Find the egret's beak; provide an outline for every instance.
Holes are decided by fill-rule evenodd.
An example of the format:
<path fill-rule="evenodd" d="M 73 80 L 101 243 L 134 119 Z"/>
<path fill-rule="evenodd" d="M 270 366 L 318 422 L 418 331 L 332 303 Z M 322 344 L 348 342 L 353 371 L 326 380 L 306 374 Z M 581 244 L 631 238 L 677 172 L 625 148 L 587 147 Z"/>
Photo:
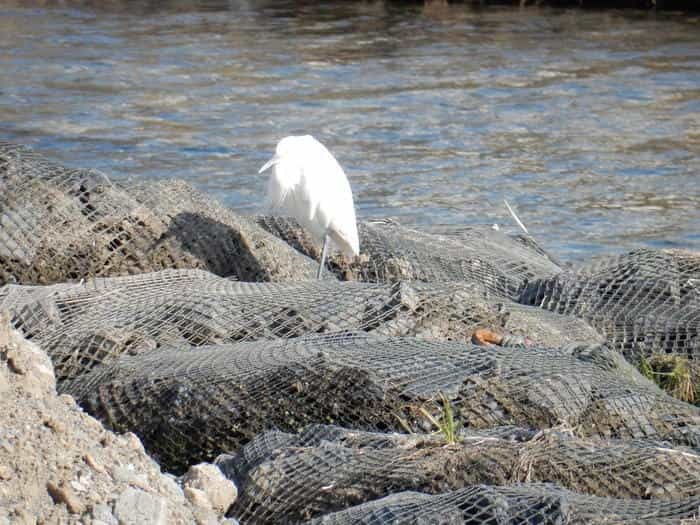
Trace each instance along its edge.
<path fill-rule="evenodd" d="M 262 173 L 271 167 L 275 165 L 280 161 L 280 158 L 276 153 L 270 160 L 261 167 L 258 173 Z"/>

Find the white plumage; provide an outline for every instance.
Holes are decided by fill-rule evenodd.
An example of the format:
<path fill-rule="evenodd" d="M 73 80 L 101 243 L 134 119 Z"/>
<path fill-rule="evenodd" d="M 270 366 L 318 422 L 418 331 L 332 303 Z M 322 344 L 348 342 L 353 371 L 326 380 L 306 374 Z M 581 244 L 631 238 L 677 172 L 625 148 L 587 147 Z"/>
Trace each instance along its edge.
<path fill-rule="evenodd" d="M 260 169 L 259 174 L 271 167 L 274 167 L 268 182 L 267 202 L 273 210 L 295 217 L 318 241 L 323 240 L 324 244 L 319 278 L 323 267 L 329 238 L 347 256 L 359 255 L 359 244 L 353 198 L 349 182 L 342 168 L 332 154 L 318 141 L 309 135 L 284 137 L 277 145 L 275 155 Z"/>

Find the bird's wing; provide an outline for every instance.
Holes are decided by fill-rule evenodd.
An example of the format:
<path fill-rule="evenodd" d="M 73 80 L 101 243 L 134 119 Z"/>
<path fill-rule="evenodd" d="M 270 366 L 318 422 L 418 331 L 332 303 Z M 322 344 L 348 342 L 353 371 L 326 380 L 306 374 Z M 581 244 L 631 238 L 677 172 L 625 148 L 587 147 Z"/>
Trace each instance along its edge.
<path fill-rule="evenodd" d="M 277 171 L 274 167 L 268 179 L 267 193 L 265 203 L 266 210 L 271 213 L 275 213 L 283 210 L 284 204 L 288 197 L 290 189 L 289 185 L 284 184 L 280 177 L 277 176 Z"/>
<path fill-rule="evenodd" d="M 265 199 L 265 209 L 270 213 L 277 213 L 284 210 L 284 206 L 289 194 L 289 188 L 285 187 L 273 171 L 270 177 L 267 181 L 267 195 Z"/>
<path fill-rule="evenodd" d="M 313 161 L 305 164 L 300 187 L 304 189 L 304 197 L 312 214 L 308 219 L 324 231 L 328 231 L 331 237 L 341 250 L 348 255 L 357 255 L 359 251 L 359 246 L 353 198 L 349 182 L 342 168 L 330 152 L 322 144 L 315 142 L 319 146 L 313 149 Z"/>

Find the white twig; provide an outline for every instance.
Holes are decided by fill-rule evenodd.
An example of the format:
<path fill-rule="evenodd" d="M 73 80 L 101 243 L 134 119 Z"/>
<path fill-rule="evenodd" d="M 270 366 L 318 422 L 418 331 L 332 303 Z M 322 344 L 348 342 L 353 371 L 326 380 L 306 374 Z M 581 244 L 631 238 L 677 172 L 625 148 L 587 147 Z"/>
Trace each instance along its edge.
<path fill-rule="evenodd" d="M 680 455 L 694 459 L 696 459 L 700 458 L 698 455 L 683 451 L 661 447 L 653 447 L 658 451 L 663 452 L 671 454 L 680 454 Z"/>
<path fill-rule="evenodd" d="M 520 220 L 514 211 L 511 207 L 506 199 L 504 199 L 504 202 L 508 210 L 516 222 L 519 226 L 525 233 L 529 235 L 529 233 L 527 229 L 523 223 Z"/>
<path fill-rule="evenodd" d="M 95 169 L 92 169 L 93 172 L 96 173 L 102 177 L 107 183 L 110 187 L 114 189 L 114 185 L 107 175 L 103 172 L 99 170 Z"/>

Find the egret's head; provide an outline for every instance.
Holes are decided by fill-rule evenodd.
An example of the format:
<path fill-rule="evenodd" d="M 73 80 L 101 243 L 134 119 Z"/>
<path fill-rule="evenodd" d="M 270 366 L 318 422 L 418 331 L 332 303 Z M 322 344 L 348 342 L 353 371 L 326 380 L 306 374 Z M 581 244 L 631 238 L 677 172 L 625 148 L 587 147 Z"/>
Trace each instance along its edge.
<path fill-rule="evenodd" d="M 305 152 L 309 146 L 309 142 L 314 142 L 314 139 L 308 134 L 303 136 L 288 136 L 280 140 L 277 145 L 275 155 L 266 163 L 260 168 L 259 173 L 262 173 L 271 167 L 276 165 L 283 161 L 290 162 L 297 158 L 303 158 Z"/>

